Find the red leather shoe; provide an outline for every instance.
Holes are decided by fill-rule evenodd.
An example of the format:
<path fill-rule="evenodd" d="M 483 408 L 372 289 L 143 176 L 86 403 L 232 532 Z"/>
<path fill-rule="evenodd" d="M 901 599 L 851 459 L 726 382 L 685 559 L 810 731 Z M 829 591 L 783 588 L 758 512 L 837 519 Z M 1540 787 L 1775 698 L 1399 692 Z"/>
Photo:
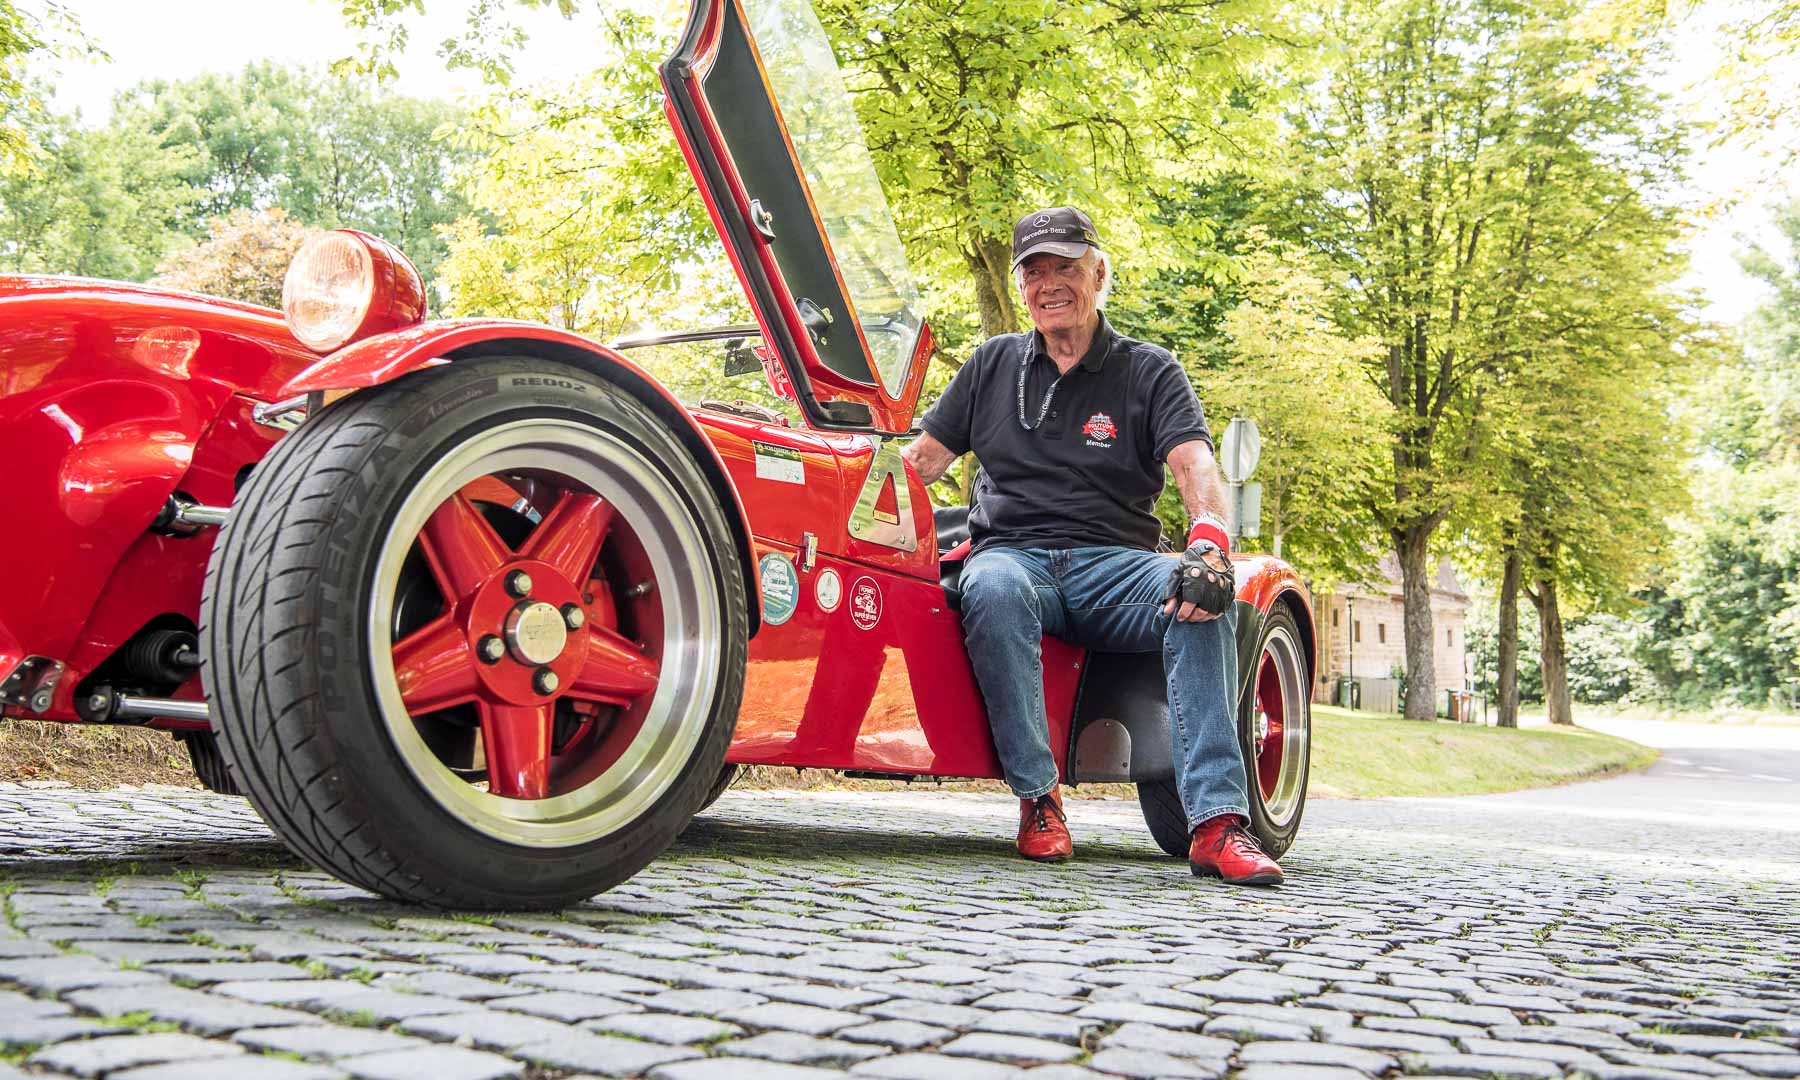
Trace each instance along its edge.
<path fill-rule="evenodd" d="M 1212 817 L 1194 830 L 1189 856 L 1190 868 L 1195 877 L 1220 877 L 1225 883 L 1252 885 L 1280 885 L 1285 877 L 1277 862 L 1262 851 L 1256 839 L 1245 829 L 1243 817 L 1228 814 Z"/>
<path fill-rule="evenodd" d="M 1036 861 L 1063 861 L 1072 856 L 1072 840 L 1068 831 L 1059 790 L 1053 788 L 1050 792 L 1035 799 L 1021 800 L 1021 815 L 1017 843 L 1018 850 L 1023 857 Z"/>

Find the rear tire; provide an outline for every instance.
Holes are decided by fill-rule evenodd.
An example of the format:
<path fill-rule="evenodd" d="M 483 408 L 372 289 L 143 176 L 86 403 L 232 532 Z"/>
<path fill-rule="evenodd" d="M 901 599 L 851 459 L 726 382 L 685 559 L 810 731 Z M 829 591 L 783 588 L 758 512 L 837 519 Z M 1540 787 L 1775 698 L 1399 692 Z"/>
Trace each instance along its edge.
<path fill-rule="evenodd" d="M 1277 602 L 1261 623 L 1256 651 L 1258 668 L 1239 707 L 1239 735 L 1246 772 L 1250 830 L 1271 858 L 1279 858 L 1291 847 L 1298 830 L 1304 806 L 1310 763 L 1310 678 L 1297 623 L 1286 604 Z M 1139 782 L 1139 801 L 1148 829 L 1160 848 L 1171 856 L 1187 857 L 1191 838 L 1175 781 Z"/>
<path fill-rule="evenodd" d="M 1186 858 L 1190 849 L 1190 835 L 1176 782 L 1172 781 L 1141 781 L 1137 786 L 1140 805 L 1148 830 L 1160 848 L 1170 856 Z"/>
<path fill-rule="evenodd" d="M 693 816 L 719 776 L 742 693 L 747 639 L 747 591 L 726 515 L 700 468 L 662 419 L 626 391 L 573 367 L 532 359 L 493 358 L 425 369 L 335 402 L 281 442 L 251 475 L 215 545 L 201 608 L 204 669 L 223 756 L 258 812 L 295 852 L 346 881 L 397 900 L 454 908 L 535 909 L 559 907 L 616 886 L 660 854 Z"/>
<path fill-rule="evenodd" d="M 1287 604 L 1277 601 L 1263 621 L 1255 654 L 1258 666 L 1239 710 L 1240 741 L 1246 768 L 1251 831 L 1270 858 L 1281 858 L 1294 843 L 1303 814 L 1310 769 L 1310 672 L 1298 625 Z"/>
<path fill-rule="evenodd" d="M 739 767 L 735 764 L 725 764 L 712 786 L 708 791 L 700 807 L 701 812 L 713 805 L 725 792 L 738 775 Z"/>
<path fill-rule="evenodd" d="M 221 753 L 216 735 L 211 732 L 183 731 L 176 735 L 186 747 L 196 777 L 207 790 L 226 795 L 239 796 L 243 794 L 231 776 L 226 762 Z"/>

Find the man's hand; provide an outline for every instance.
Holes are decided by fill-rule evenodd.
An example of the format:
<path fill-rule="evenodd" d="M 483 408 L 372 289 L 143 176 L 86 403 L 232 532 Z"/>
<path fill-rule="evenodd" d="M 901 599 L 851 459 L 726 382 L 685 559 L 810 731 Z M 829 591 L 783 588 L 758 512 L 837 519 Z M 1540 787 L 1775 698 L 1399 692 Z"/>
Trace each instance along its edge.
<path fill-rule="evenodd" d="M 901 454 L 904 460 L 911 464 L 923 483 L 928 486 L 935 483 L 944 476 L 950 465 L 954 464 L 958 456 L 928 433 L 921 433 L 916 439 L 902 450 Z"/>
<path fill-rule="evenodd" d="M 1213 542 L 1197 538 L 1180 558 L 1172 575 L 1167 599 L 1163 609 L 1165 616 L 1173 612 L 1177 621 L 1209 621 L 1217 618 L 1229 609 L 1235 597 L 1235 580 L 1228 556 Z"/>

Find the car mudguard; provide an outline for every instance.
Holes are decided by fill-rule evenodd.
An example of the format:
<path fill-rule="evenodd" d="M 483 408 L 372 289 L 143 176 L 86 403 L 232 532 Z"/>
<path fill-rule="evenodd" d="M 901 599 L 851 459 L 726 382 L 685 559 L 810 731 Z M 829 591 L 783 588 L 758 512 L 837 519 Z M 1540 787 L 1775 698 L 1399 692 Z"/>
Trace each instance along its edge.
<path fill-rule="evenodd" d="M 1175 779 L 1165 677 L 1160 652 L 1128 654 L 1089 652 L 1076 702 L 1064 772 L 1071 782 L 1139 782 Z M 1288 605 L 1300 629 L 1310 676 L 1316 665 L 1314 629 L 1307 591 L 1294 570 L 1282 561 L 1265 555 L 1234 558 L 1237 586 L 1235 633 L 1238 653 L 1237 692 L 1234 702 L 1241 706 L 1255 676 L 1255 655 L 1264 621 L 1275 604 Z"/>
<path fill-rule="evenodd" d="M 432 364 L 492 356 L 528 356 L 570 364 L 622 386 L 662 416 L 695 457 L 726 511 L 746 582 L 750 631 L 753 637 L 760 626 L 760 595 L 747 518 L 743 503 L 713 445 L 682 403 L 655 379 L 614 350 L 576 334 L 536 324 L 512 320 L 470 319 L 437 321 L 360 340 L 321 359 L 284 385 L 282 396 L 373 387 Z"/>

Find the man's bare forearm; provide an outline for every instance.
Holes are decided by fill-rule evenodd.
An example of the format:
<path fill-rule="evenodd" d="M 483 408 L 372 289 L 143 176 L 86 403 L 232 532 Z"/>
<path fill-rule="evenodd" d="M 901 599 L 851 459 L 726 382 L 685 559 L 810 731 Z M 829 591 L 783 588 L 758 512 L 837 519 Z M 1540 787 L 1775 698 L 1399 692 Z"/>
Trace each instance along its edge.
<path fill-rule="evenodd" d="M 1171 450 L 1166 460 L 1174 478 L 1190 521 L 1203 515 L 1214 515 L 1222 522 L 1229 522 L 1229 508 L 1222 476 L 1208 444 L 1200 440 L 1193 440 L 1178 445 Z"/>
<path fill-rule="evenodd" d="M 937 482 L 957 459 L 957 455 L 928 433 L 924 433 L 902 450 L 902 458 L 912 466 L 924 484 L 928 486 Z"/>

